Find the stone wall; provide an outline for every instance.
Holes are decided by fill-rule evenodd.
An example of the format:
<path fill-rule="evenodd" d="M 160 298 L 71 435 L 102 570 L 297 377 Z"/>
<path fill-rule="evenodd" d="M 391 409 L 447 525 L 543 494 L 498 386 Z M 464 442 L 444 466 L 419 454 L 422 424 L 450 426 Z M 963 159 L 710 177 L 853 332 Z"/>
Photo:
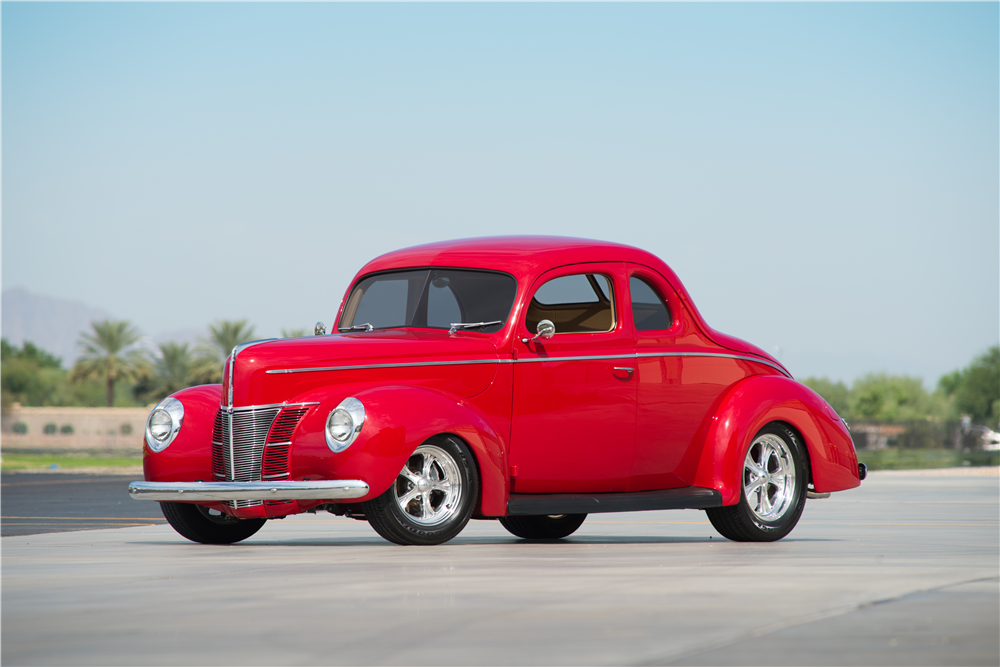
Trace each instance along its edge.
<path fill-rule="evenodd" d="M 2 446 L 6 449 L 66 450 L 71 449 L 109 449 L 142 451 L 145 423 L 151 408 L 83 408 L 61 407 L 25 407 L 15 404 L 12 409 L 1 416 Z"/>

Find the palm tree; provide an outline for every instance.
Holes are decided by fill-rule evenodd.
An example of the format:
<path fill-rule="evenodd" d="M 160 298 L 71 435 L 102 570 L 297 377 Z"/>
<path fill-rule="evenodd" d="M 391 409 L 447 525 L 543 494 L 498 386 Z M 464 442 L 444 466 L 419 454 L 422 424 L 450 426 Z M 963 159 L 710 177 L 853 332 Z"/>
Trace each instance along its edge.
<path fill-rule="evenodd" d="M 236 321 L 228 320 L 221 320 L 214 324 L 209 326 L 209 338 L 200 340 L 192 373 L 195 380 L 205 383 L 217 383 L 222 381 L 222 364 L 236 345 L 253 340 L 255 335 L 255 327 L 248 324 L 246 319 Z"/>
<path fill-rule="evenodd" d="M 192 369 L 194 365 L 194 359 L 187 343 L 181 344 L 173 342 L 159 344 L 160 356 L 155 363 L 155 393 L 161 398 L 192 385 Z"/>
<path fill-rule="evenodd" d="M 141 349 L 135 346 L 140 337 L 138 331 L 127 321 L 117 321 L 106 320 L 91 322 L 92 333 L 83 332 L 77 342 L 83 353 L 74 365 L 70 376 L 70 380 L 105 379 L 107 406 L 114 407 L 114 385 L 119 380 L 137 380 L 148 371 L 149 365 Z"/>

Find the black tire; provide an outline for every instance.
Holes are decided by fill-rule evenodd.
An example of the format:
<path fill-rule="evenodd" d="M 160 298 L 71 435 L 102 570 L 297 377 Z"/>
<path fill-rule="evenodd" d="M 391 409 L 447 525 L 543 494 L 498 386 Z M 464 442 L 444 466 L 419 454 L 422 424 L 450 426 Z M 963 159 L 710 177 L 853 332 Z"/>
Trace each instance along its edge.
<path fill-rule="evenodd" d="M 795 433 L 782 424 L 772 423 L 761 429 L 753 439 L 744 459 L 740 501 L 737 505 L 706 509 L 709 519 L 718 532 L 730 540 L 742 542 L 767 542 L 782 539 L 794 528 L 800 518 L 805 504 L 808 475 L 804 446 Z M 767 472 L 763 475 L 756 473 L 762 470 Z"/>
<path fill-rule="evenodd" d="M 212 514 L 209 509 L 203 506 L 187 503 L 160 502 L 161 511 L 172 527 L 182 536 L 192 541 L 205 544 L 232 544 L 246 539 L 255 534 L 266 523 L 266 519 L 240 519 L 224 514 Z"/>
<path fill-rule="evenodd" d="M 526 539 L 559 539 L 567 537 L 576 531 L 585 521 L 587 514 L 565 514 L 561 515 L 517 516 L 500 517 L 499 521 L 503 527 L 515 536 Z"/>
<path fill-rule="evenodd" d="M 376 532 L 388 541 L 402 545 L 437 545 L 453 539 L 467 524 L 478 501 L 479 481 L 475 460 L 467 446 L 457 438 L 438 436 L 426 441 L 415 450 L 392 485 L 383 494 L 362 504 L 365 517 Z"/>

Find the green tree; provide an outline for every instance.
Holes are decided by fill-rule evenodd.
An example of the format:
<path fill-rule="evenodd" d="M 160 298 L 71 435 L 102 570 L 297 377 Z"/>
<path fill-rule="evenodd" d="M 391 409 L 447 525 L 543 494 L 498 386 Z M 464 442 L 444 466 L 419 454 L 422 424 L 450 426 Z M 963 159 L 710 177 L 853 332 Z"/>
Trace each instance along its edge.
<path fill-rule="evenodd" d="M 28 342 L 24 342 L 22 349 L 10 345 L 6 339 L 0 339 L 0 407 L 5 410 L 15 402 L 33 406 L 57 405 L 60 401 L 60 396 L 66 383 L 66 372 L 61 365 L 61 360 Z"/>
<path fill-rule="evenodd" d="M 159 345 L 160 355 L 154 362 L 151 396 L 158 400 L 187 387 L 193 384 L 192 377 L 192 370 L 195 365 L 195 359 L 187 343 L 181 344 L 173 342 L 168 342 Z"/>
<path fill-rule="evenodd" d="M 70 374 L 70 380 L 74 382 L 91 379 L 104 379 L 106 403 L 108 407 L 114 407 L 115 385 L 119 380 L 138 380 L 149 372 L 149 363 L 142 351 L 133 345 L 139 340 L 139 333 L 128 321 L 117 321 L 106 320 L 91 323 L 92 333 L 83 332 L 78 342 L 83 354 L 76 362 Z"/>
<path fill-rule="evenodd" d="M 920 378 L 900 375 L 896 376 L 879 373 L 867 375 L 855 381 L 851 391 L 851 412 L 855 419 L 870 419 L 884 421 L 912 421 L 943 417 L 946 409 L 945 403 L 940 398 L 931 396 L 924 388 Z"/>
<path fill-rule="evenodd" d="M 842 418 L 849 420 L 853 417 L 850 410 L 851 398 L 849 389 L 843 382 L 839 381 L 834 382 L 825 377 L 820 378 L 810 377 L 801 381 L 806 385 L 812 389 L 827 401 Z"/>
<path fill-rule="evenodd" d="M 230 320 L 221 320 L 209 326 L 209 338 L 200 340 L 192 370 L 192 378 L 199 383 L 217 383 L 222 381 L 222 364 L 236 345 L 254 340 L 255 332 L 255 327 L 248 324 L 246 319 L 234 321 Z"/>
<path fill-rule="evenodd" d="M 944 376 L 939 381 L 939 390 L 953 399 L 955 409 L 958 413 L 971 415 L 974 421 L 989 422 L 995 427 L 1000 419 L 1000 346 L 993 346 L 976 358 L 968 367 Z"/>
<path fill-rule="evenodd" d="M 304 328 L 296 328 L 292 329 L 281 329 L 281 336 L 284 338 L 299 337 L 303 337 L 308 335 L 308 330 Z"/>

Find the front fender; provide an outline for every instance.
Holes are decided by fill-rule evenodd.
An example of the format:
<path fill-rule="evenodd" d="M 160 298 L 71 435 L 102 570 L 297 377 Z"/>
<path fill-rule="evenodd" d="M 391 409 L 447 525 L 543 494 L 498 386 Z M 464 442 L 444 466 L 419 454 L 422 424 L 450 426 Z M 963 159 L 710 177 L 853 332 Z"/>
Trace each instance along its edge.
<path fill-rule="evenodd" d="M 202 480 L 213 481 L 211 450 L 212 431 L 222 396 L 222 385 L 214 384 L 193 387 L 176 392 L 172 397 L 180 400 L 184 408 L 183 425 L 172 443 L 165 449 L 157 453 L 153 453 L 143 437 L 143 461 L 144 477 L 146 481 L 174 482 Z"/>
<path fill-rule="evenodd" d="M 761 375 L 748 378 L 736 384 L 721 401 L 715 414 L 708 422 L 702 454 L 693 485 L 717 489 L 722 493 L 724 505 L 733 505 L 740 501 L 743 461 L 755 434 L 766 424 L 777 421 L 786 423 L 800 434 L 808 450 L 812 481 L 815 491 L 821 493 L 848 489 L 860 485 L 856 453 L 849 432 L 838 416 L 819 395 L 804 385 L 786 377 L 774 375 Z"/>
<path fill-rule="evenodd" d="M 497 516 L 504 515 L 508 490 L 506 455 L 502 437 L 486 416 L 461 398 L 430 389 L 402 386 L 383 386 L 350 393 L 365 405 L 365 421 L 361 433 L 348 449 L 339 453 L 332 452 L 327 445 L 324 430 L 327 416 L 345 396 L 339 390 L 336 397 L 311 395 L 299 397 L 302 401 L 320 400 L 320 406 L 303 419 L 292 447 L 291 479 L 356 479 L 365 481 L 371 489 L 370 494 L 351 502 L 361 502 L 377 497 L 389 488 L 414 450 L 431 436 L 448 433 L 460 437 L 472 450 L 479 468 L 481 489 L 477 515 Z"/>

